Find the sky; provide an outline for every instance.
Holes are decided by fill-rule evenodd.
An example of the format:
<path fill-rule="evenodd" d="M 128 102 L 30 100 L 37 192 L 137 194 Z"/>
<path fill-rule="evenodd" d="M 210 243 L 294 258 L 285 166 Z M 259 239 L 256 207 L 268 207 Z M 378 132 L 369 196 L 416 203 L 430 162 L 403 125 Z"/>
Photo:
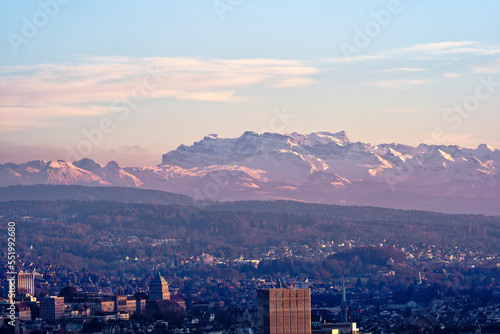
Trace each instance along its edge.
<path fill-rule="evenodd" d="M 367 1 L 327 0 L 154 0 L 143 2 L 124 0 L 81 1 L 76 0 L 2 1 L 0 13 L 0 163 L 23 163 L 35 159 L 72 161 L 87 157 L 104 164 L 113 159 L 123 166 L 151 166 L 161 163 L 161 155 L 183 144 L 190 145 L 210 134 L 236 138 L 246 131 L 290 133 L 333 132 L 345 131 L 351 140 L 376 144 L 396 142 L 415 146 L 420 143 L 461 146 L 474 148 L 483 143 L 500 149 L 500 26 L 498 1 L 371 0 Z"/>

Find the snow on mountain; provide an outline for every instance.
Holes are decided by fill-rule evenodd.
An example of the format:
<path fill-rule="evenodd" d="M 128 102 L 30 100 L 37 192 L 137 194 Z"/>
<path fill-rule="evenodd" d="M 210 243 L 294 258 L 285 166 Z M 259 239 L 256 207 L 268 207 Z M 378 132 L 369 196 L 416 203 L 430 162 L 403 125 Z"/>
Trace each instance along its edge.
<path fill-rule="evenodd" d="M 39 160 L 17 165 L 9 163 L 0 166 L 0 186 L 45 184 L 64 185 L 111 186 L 109 185 L 128 187 L 140 187 L 143 183 L 134 176 L 126 172 L 115 162 L 110 162 L 104 167 L 97 163 L 89 159 L 83 159 L 73 163 L 62 161 L 45 161 Z"/>
<path fill-rule="evenodd" d="M 152 167 L 121 168 L 115 161 L 102 165 L 90 159 L 83 159 L 72 163 L 61 161 L 33 161 L 18 165 L 10 163 L 0 165 L 0 186 L 42 184 L 110 185 L 161 190 L 183 194 L 199 199 L 221 200 L 266 199 L 283 198 L 318 202 L 355 204 L 364 203 L 380 203 L 391 199 L 390 205 L 397 205 L 399 200 L 413 203 L 415 196 L 395 196 L 396 191 L 402 191 L 406 194 L 417 194 L 429 204 L 434 197 L 467 200 L 494 200 L 500 193 L 499 187 L 500 151 L 484 144 L 474 149 L 453 146 L 421 144 L 417 147 L 395 143 L 375 145 L 370 143 L 352 142 L 344 131 L 334 133 L 328 132 L 280 134 L 272 133 L 259 134 L 249 131 L 237 138 L 222 138 L 213 133 L 189 146 L 183 145 L 163 155 L 161 165 Z"/>
<path fill-rule="evenodd" d="M 295 132 L 289 135 L 298 140 L 304 144 L 308 146 L 312 146 L 327 145 L 333 143 L 339 146 L 343 146 L 349 143 L 351 143 L 347 136 L 346 131 L 342 131 L 337 133 L 324 132 L 312 133 L 309 135 L 305 135 Z"/>
<path fill-rule="evenodd" d="M 99 176 L 104 180 L 116 186 L 129 187 L 140 187 L 144 184 L 137 177 L 125 171 L 114 161 L 109 161 L 107 165 L 98 169 L 91 170 L 92 172 Z"/>
<path fill-rule="evenodd" d="M 422 144 L 417 147 L 395 143 L 375 145 L 370 143 L 352 142 L 343 131 L 338 133 L 322 132 L 307 134 L 292 133 L 288 135 L 246 132 L 240 138 L 222 138 L 217 135 L 210 135 L 190 146 L 183 145 L 163 156 L 163 164 L 158 168 L 165 168 L 175 166 L 191 170 L 195 168 L 205 168 L 209 166 L 243 167 L 262 170 L 268 182 L 240 182 L 240 191 L 253 198 L 258 194 L 262 199 L 285 198 L 333 203 L 358 203 L 363 196 L 401 189 L 407 193 L 415 192 L 422 196 L 443 196 L 448 193 L 454 196 L 468 197 L 467 192 L 457 190 L 456 182 L 483 183 L 492 186 L 484 188 L 491 194 L 491 187 L 495 189 L 499 186 L 500 151 L 486 145 L 481 145 L 475 149 L 468 149 L 457 146 L 433 145 Z M 218 195 L 213 195 L 213 199 L 227 199 L 231 187 L 233 199 L 241 199 L 241 194 L 234 194 L 234 186 L 219 185 Z M 480 200 L 481 191 L 474 191 L 474 198 Z M 193 189 L 200 190 L 205 186 L 195 184 Z M 406 196 L 410 203 L 412 196 Z"/>
<path fill-rule="evenodd" d="M 0 186 L 21 185 L 48 184 L 68 185 L 72 184 L 79 185 L 110 185 L 110 184 L 91 172 L 73 165 L 72 163 L 63 161 L 49 161 L 37 160 L 18 165 L 9 163 L 0 166 Z"/>

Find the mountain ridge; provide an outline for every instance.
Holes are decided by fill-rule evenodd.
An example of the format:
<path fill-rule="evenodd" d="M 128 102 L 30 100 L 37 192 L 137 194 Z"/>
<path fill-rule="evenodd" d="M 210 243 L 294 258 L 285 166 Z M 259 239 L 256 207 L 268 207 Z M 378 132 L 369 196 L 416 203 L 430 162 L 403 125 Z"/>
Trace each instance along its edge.
<path fill-rule="evenodd" d="M 267 133 L 261 134 L 248 131 L 236 138 L 224 138 L 212 133 L 189 146 L 182 145 L 162 156 L 162 165 L 146 167 L 120 167 L 118 163 L 110 161 L 105 166 L 86 158 L 75 162 L 35 160 L 22 164 L 7 163 L 0 166 L 0 186 L 47 184 L 127 187 L 158 190 L 187 195 L 199 201 L 272 200 L 283 199 L 332 204 L 371 205 L 409 209 L 428 209 L 451 213 L 471 213 L 500 214 L 500 210 L 495 203 L 500 197 L 500 151 L 483 143 L 474 149 L 453 145 L 435 145 L 421 144 L 415 147 L 396 143 L 378 145 L 351 141 L 344 130 L 336 133 L 326 131 L 301 134 L 294 132 L 290 134 Z"/>

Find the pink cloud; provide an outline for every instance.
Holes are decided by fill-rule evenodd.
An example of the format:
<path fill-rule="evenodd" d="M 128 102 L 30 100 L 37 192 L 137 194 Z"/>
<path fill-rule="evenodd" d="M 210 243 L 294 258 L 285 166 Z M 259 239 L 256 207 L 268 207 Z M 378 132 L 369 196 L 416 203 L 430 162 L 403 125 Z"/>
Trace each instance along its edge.
<path fill-rule="evenodd" d="M 238 89 L 257 85 L 271 87 L 287 87 L 301 85 L 311 85 L 314 81 L 309 77 L 319 71 L 307 62 L 296 60 L 259 59 L 228 60 L 180 57 L 143 58 L 109 57 L 81 59 L 72 63 L 34 65 L 30 66 L 12 66 L 0 67 L 0 90 L 1 94 L 0 113 L 3 123 L 0 127 L 2 132 L 49 125 L 54 118 L 66 116 L 86 116 L 109 113 L 113 103 L 123 97 L 131 96 L 136 92 L 143 91 L 146 84 L 154 88 L 146 90 L 146 98 L 163 98 L 170 97 L 180 99 L 226 102 L 244 102 L 251 98 L 238 95 Z M 162 79 L 160 85 L 155 85 L 150 72 L 154 72 Z"/>

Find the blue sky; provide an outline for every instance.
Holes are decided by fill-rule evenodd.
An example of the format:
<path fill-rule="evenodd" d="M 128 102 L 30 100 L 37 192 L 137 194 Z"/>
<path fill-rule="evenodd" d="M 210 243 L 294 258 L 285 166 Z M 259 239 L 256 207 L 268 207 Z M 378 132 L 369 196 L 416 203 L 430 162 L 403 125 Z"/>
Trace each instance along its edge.
<path fill-rule="evenodd" d="M 397 142 L 415 145 L 421 142 L 475 147 L 482 142 L 500 148 L 500 42 L 499 3 L 492 1 L 342 1 L 196 0 L 160 1 L 112 1 L 43 0 L 3 2 L 0 18 L 0 162 L 23 162 L 35 159 L 71 159 L 89 157 L 103 163 L 113 159 L 126 166 L 159 164 L 162 154 L 182 144 L 190 145 L 212 132 L 224 137 L 235 137 L 247 130 L 309 133 L 317 131 L 346 131 L 351 140 L 376 143 Z"/>

